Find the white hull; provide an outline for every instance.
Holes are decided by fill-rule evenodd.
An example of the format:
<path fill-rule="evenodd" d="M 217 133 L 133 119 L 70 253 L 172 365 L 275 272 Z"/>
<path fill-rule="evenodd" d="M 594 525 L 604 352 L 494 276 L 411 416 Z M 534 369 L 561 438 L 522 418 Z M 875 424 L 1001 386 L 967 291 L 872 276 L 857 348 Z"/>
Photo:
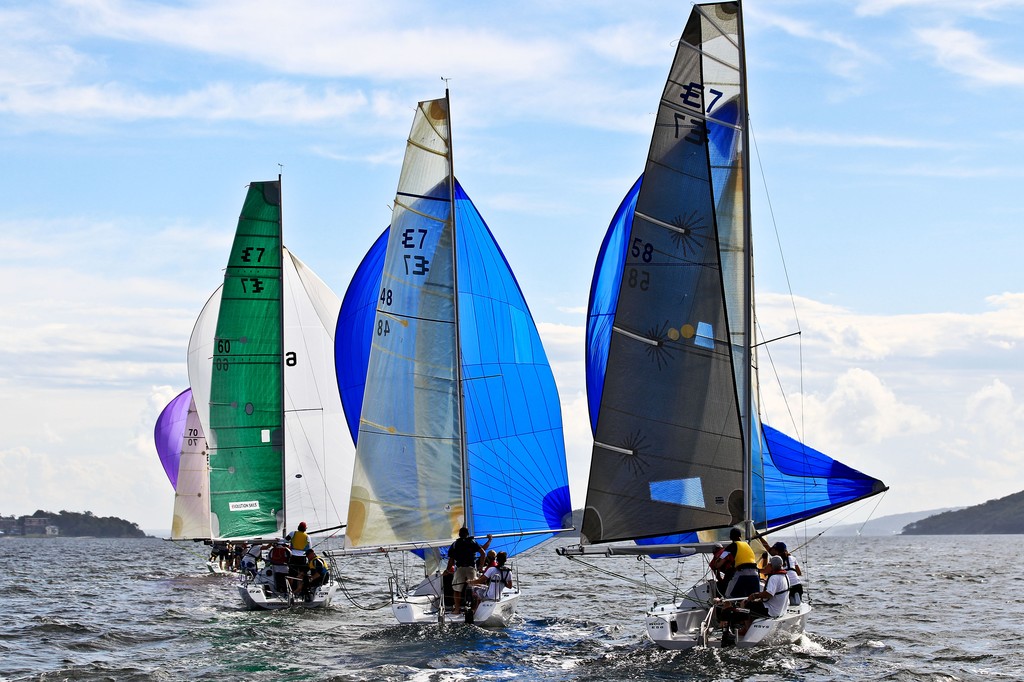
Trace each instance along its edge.
<path fill-rule="evenodd" d="M 318 587 L 308 600 L 301 596 L 289 592 L 281 593 L 274 590 L 273 577 L 266 577 L 265 571 L 260 573 L 253 579 L 244 577 L 237 587 L 242 600 L 247 608 L 254 610 L 273 610 L 293 607 L 320 608 L 329 606 L 337 589 L 337 583 L 332 579 L 328 582 Z"/>
<path fill-rule="evenodd" d="M 410 594 L 392 588 L 392 611 L 399 623 L 404 624 L 437 623 L 463 623 L 468 622 L 465 612 L 456 615 L 446 608 L 442 608 L 441 589 L 441 577 L 436 574 L 425 579 Z M 486 600 L 481 601 L 472 615 L 473 624 L 483 627 L 505 627 L 509 625 L 516 612 L 520 594 L 518 588 L 506 588 L 498 601 Z"/>
<path fill-rule="evenodd" d="M 224 569 L 220 567 L 219 562 L 215 561 L 206 561 L 206 567 L 210 573 L 218 575 L 237 574 L 238 572 L 232 569 Z"/>
<path fill-rule="evenodd" d="M 655 606 L 647 614 L 647 631 L 652 640 L 663 648 L 673 650 L 689 649 L 697 646 L 722 647 L 722 632 L 704 604 L 710 603 L 712 582 L 695 586 L 680 602 Z M 762 618 L 754 620 L 745 635 L 735 635 L 735 646 L 746 648 L 762 645 L 792 643 L 803 635 L 806 618 L 811 609 L 807 603 L 788 607 L 779 618 Z"/>

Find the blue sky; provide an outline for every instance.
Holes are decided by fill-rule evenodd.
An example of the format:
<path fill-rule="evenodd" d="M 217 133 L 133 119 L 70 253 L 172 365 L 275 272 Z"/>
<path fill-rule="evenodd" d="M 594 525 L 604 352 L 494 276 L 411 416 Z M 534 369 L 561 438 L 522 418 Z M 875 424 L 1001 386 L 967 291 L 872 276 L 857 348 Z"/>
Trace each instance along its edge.
<path fill-rule="evenodd" d="M 64 509 L 122 516 L 149 528 L 169 527 L 173 494 L 153 453 L 152 425 L 162 405 L 187 385 L 185 351 L 194 318 L 219 281 L 247 182 L 283 175 L 286 244 L 341 296 L 361 256 L 386 224 L 415 103 L 451 92 L 455 171 L 505 251 L 541 329 L 561 392 L 574 505 L 581 507 L 590 448 L 583 383 L 583 325 L 593 260 L 610 217 L 644 164 L 655 108 L 690 4 L 662 2 L 126 2 L 119 0 L 6 2 L 0 9 L 0 172 L 5 210 L 0 215 L 0 334 L 0 514 Z M 1020 271 L 1024 137 L 1023 1 L 867 0 L 745 2 L 752 130 L 756 146 L 753 179 L 759 322 L 768 338 L 803 329 L 802 339 L 769 345 L 775 369 L 763 354 L 761 376 L 769 422 L 891 485 L 876 514 L 973 504 L 1024 489 L 1020 474 L 1024 447 L 1024 285 Z"/>

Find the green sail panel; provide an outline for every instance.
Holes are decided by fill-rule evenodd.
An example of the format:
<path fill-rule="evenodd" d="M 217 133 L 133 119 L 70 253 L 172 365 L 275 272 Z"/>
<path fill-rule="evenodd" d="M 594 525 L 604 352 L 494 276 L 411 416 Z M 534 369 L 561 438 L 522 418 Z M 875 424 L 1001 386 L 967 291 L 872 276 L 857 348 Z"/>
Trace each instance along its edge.
<path fill-rule="evenodd" d="M 226 271 L 216 329 L 210 392 L 210 499 L 214 535 L 225 539 L 280 534 L 283 518 L 283 347 L 282 264 L 280 180 L 251 183 L 243 206 Z"/>

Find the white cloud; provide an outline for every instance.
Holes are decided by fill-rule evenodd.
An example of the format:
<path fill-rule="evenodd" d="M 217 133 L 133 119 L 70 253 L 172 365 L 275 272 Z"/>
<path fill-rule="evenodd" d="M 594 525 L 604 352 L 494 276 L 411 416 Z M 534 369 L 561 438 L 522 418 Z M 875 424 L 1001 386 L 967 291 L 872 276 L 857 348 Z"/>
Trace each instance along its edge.
<path fill-rule="evenodd" d="M 963 2 L 959 0 L 860 0 L 855 10 L 858 15 L 877 16 L 903 9 L 918 9 L 942 14 L 947 17 L 951 14 L 966 16 L 987 16 L 998 10 L 1006 8 L 1012 9 L 1024 6 L 1021 0 L 975 0 L 971 2 Z"/>
<path fill-rule="evenodd" d="M 965 78 L 972 83 L 987 86 L 1024 86 L 1024 65 L 1011 63 L 999 58 L 987 41 L 968 31 L 951 27 L 938 28 L 918 29 L 915 33 L 916 38 L 924 45 L 932 50 L 935 59 L 939 66 Z"/>
<path fill-rule="evenodd" d="M 892 137 L 843 132 L 784 129 L 757 132 L 760 140 L 815 147 L 836 147 L 898 149 L 947 149 L 958 148 L 958 146 L 948 142 L 917 139 L 908 137 Z"/>
<path fill-rule="evenodd" d="M 278 72 L 336 78 L 359 77 L 415 80 L 450 75 L 457 69 L 463 77 L 497 76 L 503 81 L 528 81 L 561 69 L 567 51 L 558 40 L 535 38 L 473 24 L 472 16 L 461 19 L 451 15 L 448 22 L 409 21 L 419 13 L 419 4 L 369 4 L 318 2 L 291 4 L 264 0 L 236 1 L 180 6 L 141 5 L 113 0 L 74 0 L 68 3 L 75 11 L 74 27 L 82 33 L 136 42 L 154 43 L 247 61 Z"/>
<path fill-rule="evenodd" d="M 277 82 L 267 82 L 249 86 L 215 83 L 181 95 L 149 95 L 118 84 L 82 86 L 38 87 L 9 90 L 0 101 L 0 111 L 21 116 L 64 116 L 134 121 L 149 119 L 171 120 L 192 119 L 216 121 L 231 120 L 296 123 L 345 118 L 368 105 L 366 98 L 361 92 L 343 93 L 327 87 L 320 93 L 310 94 L 306 87 Z"/>
<path fill-rule="evenodd" d="M 988 297 L 986 301 L 991 310 L 975 314 L 945 313 L 890 315 L 865 315 L 832 305 L 800 298 L 795 299 L 803 326 L 803 342 L 823 355 L 852 360 L 878 360 L 896 356 L 927 358 L 944 354 L 1015 348 L 1024 340 L 1024 293 L 1005 293 Z M 759 298 L 760 321 L 766 338 L 773 338 L 792 331 L 786 325 L 790 315 L 791 305 L 788 296 L 767 294 Z"/>

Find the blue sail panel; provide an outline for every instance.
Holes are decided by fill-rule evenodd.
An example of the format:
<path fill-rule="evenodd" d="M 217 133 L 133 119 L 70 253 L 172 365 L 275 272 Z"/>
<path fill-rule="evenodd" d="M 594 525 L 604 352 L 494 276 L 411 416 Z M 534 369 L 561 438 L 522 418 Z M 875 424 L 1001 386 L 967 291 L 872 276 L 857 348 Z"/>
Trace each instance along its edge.
<path fill-rule="evenodd" d="M 374 322 L 379 295 L 390 228 L 385 228 L 360 263 L 346 292 L 337 323 L 335 338 L 335 351 L 337 379 L 343 407 L 353 443 L 358 443 L 359 424 L 371 347 L 374 336 Z"/>
<path fill-rule="evenodd" d="M 592 433 L 596 432 L 613 324 L 625 260 L 629 231 L 643 178 L 641 175 L 635 182 L 620 204 L 608 228 L 596 261 L 589 300 L 586 336 L 586 369 L 588 402 Z"/>
<path fill-rule="evenodd" d="M 768 451 L 763 458 L 765 523 L 769 528 L 807 519 L 868 496 L 883 492 L 886 488 L 881 481 L 856 470 L 794 439 L 763 423 L 762 428 Z"/>
<path fill-rule="evenodd" d="M 473 530 L 482 542 L 482 534 L 522 533 L 560 529 L 571 511 L 560 406 L 555 382 L 536 327 L 519 286 L 505 258 L 476 207 L 456 181 L 455 204 L 457 232 L 458 296 L 466 443 Z M 548 535 L 538 534 L 494 539 L 490 548 L 514 555 L 542 542 Z"/>

